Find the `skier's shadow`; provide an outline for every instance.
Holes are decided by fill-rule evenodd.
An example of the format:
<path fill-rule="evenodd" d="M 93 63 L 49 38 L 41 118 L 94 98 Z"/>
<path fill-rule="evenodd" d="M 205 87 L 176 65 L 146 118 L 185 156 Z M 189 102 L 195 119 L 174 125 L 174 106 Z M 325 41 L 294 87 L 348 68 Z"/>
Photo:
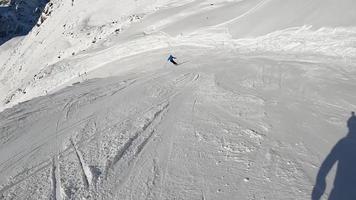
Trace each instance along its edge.
<path fill-rule="evenodd" d="M 18 36 L 22 36 L 28 34 L 37 23 L 38 19 L 40 18 L 41 14 L 49 0 L 34 0 L 29 2 L 22 0 L 12 0 L 9 6 L 0 6 L 0 45 L 4 44 L 4 43 L 13 38 Z"/>
<path fill-rule="evenodd" d="M 312 200 L 319 200 L 324 193 L 326 186 L 326 177 L 333 166 L 337 161 L 337 169 L 334 182 L 333 188 L 328 199 L 331 200 L 356 200 L 356 117 L 353 111 L 351 115 L 347 122 L 347 126 L 349 130 L 347 136 L 338 141 L 329 154 L 323 162 L 320 168 L 317 176 L 315 185 L 313 189 L 312 196 Z"/>

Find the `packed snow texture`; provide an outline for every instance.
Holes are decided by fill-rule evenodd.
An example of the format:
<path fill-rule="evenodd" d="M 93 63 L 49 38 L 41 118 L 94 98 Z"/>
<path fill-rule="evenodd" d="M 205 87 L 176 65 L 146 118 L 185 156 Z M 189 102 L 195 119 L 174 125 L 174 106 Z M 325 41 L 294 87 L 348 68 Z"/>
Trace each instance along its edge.
<path fill-rule="evenodd" d="M 349 0 L 120 0 L 91 1 L 87 0 L 51 0 L 44 8 L 37 23 L 27 35 L 10 39 L 0 46 L 0 199 L 197 199 L 280 200 L 329 199 L 333 200 L 356 199 L 354 187 L 356 183 L 355 154 L 356 116 L 351 112 L 356 110 L 356 62 L 356 1 Z M 181 65 L 175 66 L 167 61 L 168 54 L 173 54 Z M 0 5 L 0 11 L 9 5 Z"/>

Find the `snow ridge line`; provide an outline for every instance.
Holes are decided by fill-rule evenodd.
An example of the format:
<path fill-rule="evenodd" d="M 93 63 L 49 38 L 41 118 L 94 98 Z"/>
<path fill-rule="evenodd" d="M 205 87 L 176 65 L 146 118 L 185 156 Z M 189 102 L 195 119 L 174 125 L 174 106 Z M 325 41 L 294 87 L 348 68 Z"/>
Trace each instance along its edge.
<path fill-rule="evenodd" d="M 122 157 L 126 154 L 130 147 L 133 143 L 138 137 L 139 136 L 139 132 L 135 132 L 137 133 L 127 141 L 124 145 L 118 152 L 114 157 L 112 160 L 108 160 L 105 170 L 105 179 L 107 179 L 108 174 L 111 168 L 112 170 L 113 168 L 113 166 L 122 159 Z"/>
<path fill-rule="evenodd" d="M 66 110 L 65 113 L 65 120 L 69 119 L 70 111 L 71 113 L 71 108 L 75 102 L 72 101 L 72 99 L 64 105 L 63 110 L 63 111 Z"/>
<path fill-rule="evenodd" d="M 199 73 L 195 75 L 193 79 L 193 81 L 197 81 L 200 77 L 200 74 Z"/>
<path fill-rule="evenodd" d="M 52 194 L 51 194 L 53 199 L 55 200 L 59 200 L 63 199 L 61 191 L 62 191 L 61 186 L 60 176 L 58 164 L 58 157 L 57 159 L 55 155 L 52 159 L 52 172 L 51 176 L 52 182 Z"/>
<path fill-rule="evenodd" d="M 217 25 L 214 27 L 219 27 L 224 26 L 240 19 L 252 13 L 263 6 L 264 5 L 270 1 L 271 0 L 263 0 L 261 1 L 249 10 L 242 14 L 237 17 L 223 23 Z"/>
<path fill-rule="evenodd" d="M 132 85 L 135 83 L 136 83 L 136 79 L 132 80 L 128 80 L 130 81 L 125 85 L 124 85 L 120 88 L 117 90 L 112 91 L 112 94 L 111 92 L 110 96 L 114 96 L 115 95 L 122 90 L 123 90 Z"/>
<path fill-rule="evenodd" d="M 165 103 L 159 110 L 154 113 L 152 117 L 149 118 L 149 121 L 146 121 L 146 122 L 141 129 L 136 132 L 124 145 L 118 152 L 114 158 L 113 160 L 107 162 L 105 173 L 105 179 L 107 179 L 110 172 L 111 171 L 121 162 L 126 161 L 126 163 L 121 163 L 121 165 L 124 164 L 128 166 L 126 167 L 129 167 L 131 162 L 140 154 L 145 146 L 149 141 L 155 133 L 154 128 L 157 124 L 161 121 L 162 115 L 167 111 L 169 104 L 170 103 Z M 129 174 L 127 174 L 122 175 L 125 176 Z M 126 169 L 121 169 L 124 170 Z"/>
<path fill-rule="evenodd" d="M 91 177 L 92 177 L 90 169 L 86 164 L 83 159 L 82 155 L 81 154 L 78 150 L 77 147 L 74 142 L 72 138 L 71 137 L 70 141 L 74 149 L 80 165 L 82 172 L 82 176 L 85 188 L 88 189 L 91 183 Z"/>
<path fill-rule="evenodd" d="M 141 144 L 138 145 L 137 150 L 135 154 L 135 156 L 138 156 L 141 151 L 142 151 L 144 147 L 148 142 L 151 138 L 155 132 L 153 129 L 149 134 L 144 140 Z"/>
<path fill-rule="evenodd" d="M 53 156 L 52 161 L 52 172 L 51 170 L 52 174 L 51 172 L 52 188 L 52 198 L 55 200 L 57 200 L 56 192 L 57 188 L 56 174 L 55 170 L 56 172 L 56 168 L 55 159 Z"/>

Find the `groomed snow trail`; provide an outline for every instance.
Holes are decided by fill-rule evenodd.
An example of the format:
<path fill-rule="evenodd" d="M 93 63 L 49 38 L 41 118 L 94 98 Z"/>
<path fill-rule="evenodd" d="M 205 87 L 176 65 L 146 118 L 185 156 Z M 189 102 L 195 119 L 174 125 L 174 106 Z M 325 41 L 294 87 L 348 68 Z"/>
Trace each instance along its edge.
<path fill-rule="evenodd" d="M 346 133 L 344 126 L 356 96 L 347 95 L 348 88 L 356 86 L 349 80 L 355 72 L 345 73 L 349 69 L 337 64 L 296 61 L 277 58 L 272 59 L 252 57 L 223 52 L 203 52 L 199 49 L 181 47 L 175 50 L 179 56 L 188 58 L 189 62 L 177 67 L 162 64 L 158 69 L 142 72 L 133 69 L 123 76 L 88 80 L 63 89 L 55 93 L 22 103 L 1 113 L 1 148 L 0 159 L 1 193 L 3 199 L 25 199 L 29 196 L 33 199 L 225 199 L 309 199 L 319 163 L 329 149 L 320 150 L 319 146 L 327 147 Z M 158 60 L 162 51 L 158 50 L 148 54 Z M 331 88 L 338 88 L 340 96 L 329 94 Z M 199 57 L 188 57 L 192 52 Z M 139 55 L 128 59 L 136 60 Z M 203 57 L 210 57 L 209 62 Z"/>

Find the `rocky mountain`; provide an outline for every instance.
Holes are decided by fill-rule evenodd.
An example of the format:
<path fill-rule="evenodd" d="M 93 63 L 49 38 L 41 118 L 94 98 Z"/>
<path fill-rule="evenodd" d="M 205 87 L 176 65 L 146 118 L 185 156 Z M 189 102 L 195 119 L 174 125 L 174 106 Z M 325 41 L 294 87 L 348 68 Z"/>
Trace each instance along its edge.
<path fill-rule="evenodd" d="M 0 14 L 0 45 L 13 37 L 25 35 L 37 24 L 38 20 L 44 20 L 40 18 L 44 9 L 48 2 L 48 0 L 5 0 L 1 1 Z"/>

